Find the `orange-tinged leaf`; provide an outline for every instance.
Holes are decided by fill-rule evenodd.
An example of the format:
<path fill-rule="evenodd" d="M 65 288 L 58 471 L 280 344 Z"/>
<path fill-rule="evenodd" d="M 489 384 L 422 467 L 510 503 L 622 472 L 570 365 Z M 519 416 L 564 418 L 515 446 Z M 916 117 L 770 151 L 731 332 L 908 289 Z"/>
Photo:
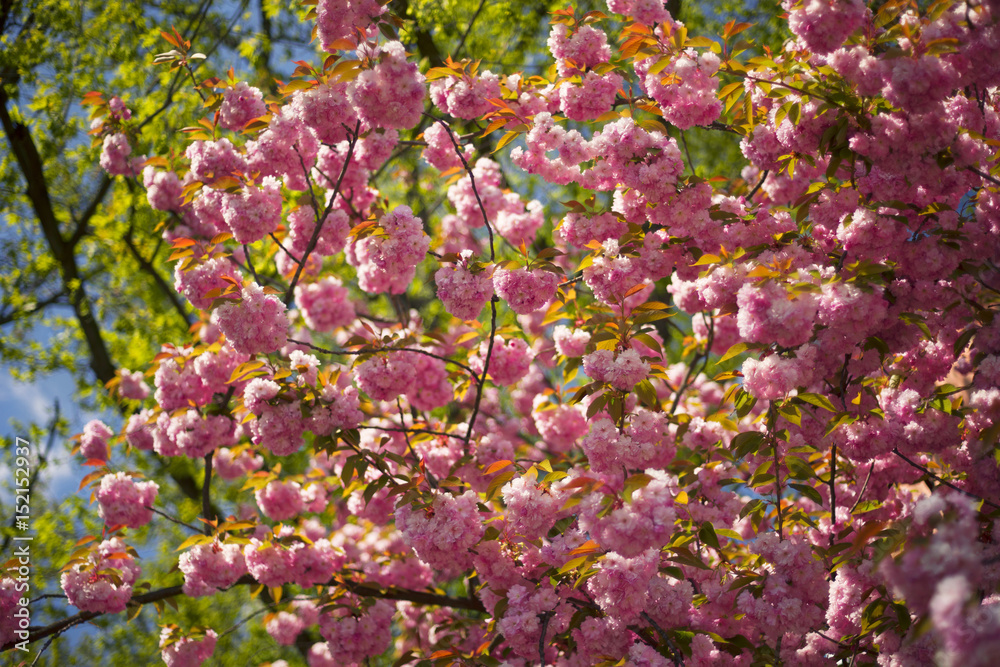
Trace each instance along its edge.
<path fill-rule="evenodd" d="M 500 460 L 495 462 L 488 467 L 483 474 L 487 476 L 497 472 L 513 464 L 511 460 Z"/>
<path fill-rule="evenodd" d="M 593 540 L 587 540 L 585 543 L 570 552 L 570 555 L 580 555 L 592 553 L 601 549 L 600 545 Z"/>

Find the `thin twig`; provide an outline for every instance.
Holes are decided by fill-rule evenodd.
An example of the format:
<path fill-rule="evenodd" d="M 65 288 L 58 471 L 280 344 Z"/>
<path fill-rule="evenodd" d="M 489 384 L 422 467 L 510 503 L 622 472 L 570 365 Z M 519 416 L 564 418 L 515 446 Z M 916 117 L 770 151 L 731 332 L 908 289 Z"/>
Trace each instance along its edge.
<path fill-rule="evenodd" d="M 290 258 L 298 264 L 301 264 L 301 260 L 296 257 L 287 249 L 275 235 L 272 231 L 270 234 L 271 239 L 278 245 L 280 249 L 286 253 Z"/>
<path fill-rule="evenodd" d="M 663 641 L 669 647 L 674 665 L 678 667 L 683 666 L 683 654 L 660 625 L 645 611 L 642 611 L 640 615 L 645 620 L 651 625 Z"/>
<path fill-rule="evenodd" d="M 458 598 L 440 594 L 399 588 L 392 586 L 377 589 L 368 583 L 360 583 L 349 580 L 338 581 L 333 580 L 327 583 L 332 587 L 340 586 L 359 596 L 391 600 L 403 600 L 419 604 L 455 608 L 485 614 L 487 610 L 477 598 Z M 70 627 L 104 615 L 104 612 L 86 611 L 57 621 L 47 626 L 30 631 L 26 641 L 31 643 L 44 638 L 59 634 Z M 133 596 L 128 603 L 129 606 L 141 605 L 183 595 L 183 588 L 180 584 Z M 258 585 L 258 581 L 249 575 L 244 575 L 229 588 L 245 585 Z M 11 641 L 0 647 L 0 652 L 11 650 L 15 647 L 15 642 Z"/>
<path fill-rule="evenodd" d="M 968 170 L 980 177 L 996 185 L 1000 186 L 1000 181 L 990 175 L 979 170 L 973 167 L 967 167 L 967 171 Z"/>
<path fill-rule="evenodd" d="M 255 283 L 259 284 L 256 271 L 252 261 L 249 249 L 247 244 L 242 244 L 242 246 L 247 264 L 248 267 Z"/>
<path fill-rule="evenodd" d="M 470 367 L 458 361 L 417 348 L 402 347 L 386 348 L 380 348 L 377 350 L 333 350 L 312 344 L 307 342 L 289 338 L 288 341 L 295 344 L 302 345 L 326 354 L 335 355 L 354 356 L 368 354 L 375 352 L 411 352 L 434 358 L 457 366 L 468 372 L 478 384 L 480 381 L 478 374 Z"/>
<path fill-rule="evenodd" d="M 548 611 L 542 612 L 537 615 L 540 620 L 541 627 L 538 646 L 540 663 L 540 667 L 545 667 L 545 640 L 547 632 L 547 628 L 554 613 L 552 610 Z"/>
<path fill-rule="evenodd" d="M 457 58 L 461 52 L 474 24 L 483 8 L 485 4 L 485 0 L 481 0 L 476 10 L 470 20 L 468 25 L 455 50 L 455 57 Z"/>
<path fill-rule="evenodd" d="M 560 288 L 572 285 L 584 279 L 583 275 L 581 275 L 563 282 L 558 284 L 557 287 Z"/>
<path fill-rule="evenodd" d="M 874 460 L 870 465 L 866 478 L 863 484 L 862 488 L 857 497 L 848 514 L 853 514 L 854 510 L 858 507 L 863 497 L 865 491 L 871 478 L 873 470 L 875 464 Z"/>
<path fill-rule="evenodd" d="M 999 505 L 984 498 L 961 488 L 942 478 L 921 465 L 915 462 L 900 452 L 895 446 L 892 452 L 915 468 L 921 471 L 938 482 L 968 497 L 982 502 L 987 505 L 996 509 L 1000 509 Z"/>
<path fill-rule="evenodd" d="M 455 439 L 464 440 L 464 436 L 435 430 L 418 428 L 398 428 L 373 425 L 364 425 L 357 427 L 360 429 L 370 429 L 390 432 L 413 433 L 421 433 L 446 437 Z"/>
<path fill-rule="evenodd" d="M 202 491 L 202 510 L 206 521 L 212 521 L 216 518 L 211 510 L 210 487 L 213 469 L 213 460 L 214 450 L 207 453 L 204 458 L 205 467 Z M 212 531 L 212 526 L 206 523 L 205 530 L 206 535 L 210 535 Z"/>
<path fill-rule="evenodd" d="M 686 140 L 685 132 L 681 129 L 680 135 L 683 147 L 688 161 L 688 165 L 690 168 L 693 175 L 697 177 L 697 172 L 693 161 L 690 154 Z"/>
<path fill-rule="evenodd" d="M 760 189 L 769 175 L 769 170 L 764 170 L 760 179 L 754 188 L 750 191 L 746 197 L 747 201 L 752 201 L 754 196 Z"/>
<path fill-rule="evenodd" d="M 312 205 L 316 219 L 316 224 L 309 242 L 286 293 L 284 301 L 286 306 L 291 303 L 295 287 L 309 256 L 314 250 L 317 244 L 324 225 L 337 197 L 331 197 L 323 212 L 320 214 L 312 184 L 312 179 L 305 173 L 306 180 L 309 187 Z M 348 148 L 340 174 L 334 187 L 334 191 L 338 193 L 351 161 L 354 149 L 359 137 L 361 122 L 358 119 L 354 131 L 350 135 L 348 141 Z M 303 159 L 300 154 L 300 159 L 305 170 Z"/>
<path fill-rule="evenodd" d="M 181 525 L 199 534 L 203 532 L 202 530 L 194 526 L 167 514 L 151 506 L 146 505 L 145 508 L 163 517 L 176 524 Z"/>
<path fill-rule="evenodd" d="M 830 489 L 831 507 L 831 525 L 836 525 L 836 481 L 835 483 L 836 471 L 837 445 L 835 442 L 832 447 L 831 456 L 831 468 L 829 485 Z M 830 540 L 832 545 L 833 533 L 831 532 Z"/>

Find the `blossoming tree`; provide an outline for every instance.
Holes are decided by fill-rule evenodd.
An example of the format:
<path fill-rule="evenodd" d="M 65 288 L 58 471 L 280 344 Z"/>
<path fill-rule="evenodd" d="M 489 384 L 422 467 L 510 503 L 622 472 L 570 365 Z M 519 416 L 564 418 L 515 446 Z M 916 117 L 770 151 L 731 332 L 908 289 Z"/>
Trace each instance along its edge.
<path fill-rule="evenodd" d="M 189 80 L 204 100 L 205 118 L 192 120 L 183 152 L 147 157 L 123 100 L 96 92 L 90 98 L 107 173 L 141 182 L 174 250 L 175 288 L 201 315 L 190 340 L 168 340 L 146 373 L 123 371 L 108 386 L 132 412 L 120 434 L 93 422 L 79 438 L 79 454 L 96 470 L 85 479 L 106 530 L 83 539 L 62 573 L 61 588 L 78 613 L 49 626 L 20 629 L 12 613 L 21 597 L 12 578 L 0 583 L 0 642 L 40 641 L 84 620 L 239 589 L 264 604 L 263 625 L 279 645 L 317 636 L 303 651 L 310 666 L 359 664 L 386 654 L 404 664 L 528 665 L 989 664 L 1000 648 L 1000 550 L 993 532 L 1000 514 L 1000 323 L 999 62 L 1000 6 L 997 2 L 784 0 L 789 40 L 755 55 L 740 23 L 728 22 L 720 35 L 693 35 L 656 0 L 607 0 L 607 12 L 555 11 L 547 44 L 555 63 L 544 75 L 489 71 L 466 59 L 423 70 L 398 39 L 399 21 L 375 0 L 317 0 L 309 13 L 323 58 L 302 63 L 274 98 L 232 77 Z M 157 502 L 158 484 L 129 467 L 135 449 L 197 462 L 203 468 L 200 521 L 185 521 Z M 186 524 L 192 535 L 176 547 L 183 584 L 138 586 L 142 573 L 129 533 L 162 517 Z M 435 188 L 450 211 L 414 210 L 404 196 L 371 185 L 408 150 L 441 172 Z M 738 180 L 695 173 L 684 130 L 714 131 L 738 144 L 746 163 Z M 212 655 L 223 629 L 165 625 L 159 640 L 166 665 L 196 665 Z M 199 54 L 174 30 L 158 63 L 184 72 Z M 536 200 L 567 185 L 584 194 L 561 203 Z M 220 489 L 239 489 L 240 504 L 219 503 Z"/>

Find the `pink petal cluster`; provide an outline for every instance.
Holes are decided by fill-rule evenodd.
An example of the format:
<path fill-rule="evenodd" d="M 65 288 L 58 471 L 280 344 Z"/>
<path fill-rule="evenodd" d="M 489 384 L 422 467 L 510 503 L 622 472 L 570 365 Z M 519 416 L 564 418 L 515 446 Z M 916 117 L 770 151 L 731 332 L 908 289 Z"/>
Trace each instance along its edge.
<path fill-rule="evenodd" d="M 525 268 L 510 270 L 497 268 L 493 274 L 493 286 L 499 296 L 504 299 L 515 313 L 522 314 L 527 314 L 540 309 L 555 296 L 559 281 L 559 277 L 554 273 L 541 269 L 529 270 Z"/>
<path fill-rule="evenodd" d="M 215 541 L 209 544 L 199 544 L 181 554 L 178 563 L 178 568 L 184 575 L 183 589 L 185 594 L 192 597 L 199 597 L 213 595 L 220 590 L 230 587 L 247 572 L 242 549 L 238 544 L 226 544 Z"/>
<path fill-rule="evenodd" d="M 478 507 L 479 496 L 470 490 L 458 496 L 436 491 L 431 506 L 425 509 L 415 509 L 409 504 L 403 504 L 396 509 L 395 516 L 396 527 L 420 559 L 432 567 L 450 575 L 464 570 L 471 564 L 472 555 L 469 549 L 479 541 L 484 531 Z"/>
<path fill-rule="evenodd" d="M 146 509 L 154 504 L 159 487 L 154 481 L 137 482 L 130 476 L 123 472 L 104 475 L 96 495 L 99 505 L 99 514 L 108 526 L 124 525 L 130 528 L 137 528 L 150 522 L 152 518 L 152 509 Z"/>
<path fill-rule="evenodd" d="M 319 0 L 316 8 L 317 14 L 316 22 L 318 35 L 323 49 L 332 52 L 336 50 L 332 44 L 338 40 L 355 40 L 355 29 L 366 29 L 372 21 L 380 16 L 386 11 L 386 7 L 376 0 Z"/>
<path fill-rule="evenodd" d="M 506 340 L 500 336 L 496 336 L 493 341 L 492 351 L 490 355 L 488 374 L 496 385 L 512 385 L 527 376 L 534 355 L 525 341 L 519 338 L 513 338 Z M 486 358 L 489 351 L 489 341 L 483 341 L 480 345 L 478 354 L 471 357 L 469 361 L 471 368 L 478 373 L 483 373 Z"/>
<path fill-rule="evenodd" d="M 224 128 L 238 132 L 242 130 L 248 122 L 267 113 L 267 108 L 263 100 L 263 96 L 260 90 L 242 81 L 223 91 L 223 100 L 219 110 L 219 124 Z"/>
<path fill-rule="evenodd" d="M 632 17 L 637 22 L 651 27 L 655 24 L 664 23 L 673 23 L 672 18 L 661 0 L 607 0 L 607 8 L 612 12 Z"/>
<path fill-rule="evenodd" d="M 228 258 L 218 257 L 213 257 L 201 262 L 193 264 L 182 270 L 182 263 L 178 263 L 175 267 L 175 276 L 174 289 L 180 293 L 196 308 L 200 310 L 209 310 L 215 298 L 206 296 L 212 291 L 225 289 L 230 283 L 226 281 L 224 277 L 230 278 L 238 283 L 243 282 L 238 268 Z"/>
<path fill-rule="evenodd" d="M 343 287 L 339 277 L 326 277 L 315 283 L 295 285 L 295 302 L 302 314 L 306 325 L 312 330 L 325 332 L 351 324 L 355 319 L 355 310 L 347 289 Z"/>
<path fill-rule="evenodd" d="M 0 581 L 0 646 L 19 638 L 17 632 L 22 620 L 25 626 L 21 628 L 27 638 L 27 628 L 30 621 L 30 612 L 27 605 L 28 598 L 22 596 L 21 592 L 27 592 L 27 583 L 20 583 L 9 577 L 2 577 Z"/>
<path fill-rule="evenodd" d="M 227 194 L 224 198 L 222 212 L 223 218 L 238 243 L 245 244 L 253 243 L 262 239 L 277 228 L 281 221 L 282 200 L 280 183 L 271 176 L 263 178 L 262 187 L 246 186 L 241 193 Z"/>
<path fill-rule="evenodd" d="M 813 369 L 810 361 L 812 357 L 804 355 L 800 358 L 777 355 L 770 355 L 759 361 L 752 358 L 745 359 L 742 369 L 745 391 L 760 399 L 773 400 L 782 398 L 795 388 L 809 385 L 813 376 Z"/>
<path fill-rule="evenodd" d="M 462 167 L 463 163 L 452 142 L 448 129 L 439 123 L 433 123 L 423 132 L 424 140 L 428 145 L 423 149 L 422 156 L 430 165 L 441 171 L 446 171 L 453 168 Z M 460 141 L 456 135 L 455 140 L 459 144 L 466 162 L 471 162 L 473 151 L 472 145 L 462 146 Z M 432 84 L 432 97 L 434 88 Z"/>
<path fill-rule="evenodd" d="M 336 208 L 331 210 L 325 219 L 312 254 L 323 256 L 329 256 L 334 255 L 344 249 L 351 227 L 348 215 L 345 211 Z M 289 213 L 288 218 L 290 248 L 299 260 L 307 250 L 316 226 L 315 221 L 316 215 L 312 207 L 302 206 Z"/>
<path fill-rule="evenodd" d="M 185 154 L 190 161 L 190 173 L 194 179 L 209 184 L 213 183 L 222 178 L 235 178 L 247 170 L 246 161 L 244 157 L 226 137 L 215 141 L 203 141 L 199 140 L 191 143 L 186 149 Z"/>
<path fill-rule="evenodd" d="M 721 63 L 718 56 L 709 50 L 699 54 L 692 48 L 673 56 L 671 63 L 664 69 L 656 73 L 648 73 L 650 67 L 657 59 L 651 58 L 636 62 L 636 72 L 643 80 L 644 87 L 652 98 L 659 103 L 665 119 L 680 129 L 708 125 L 718 119 L 722 111 L 722 103 L 717 98 L 718 80 L 714 77 Z M 665 78 L 669 83 L 664 84 Z"/>
<path fill-rule="evenodd" d="M 118 613 L 125 610 L 127 603 L 131 598 L 133 586 L 142 570 L 119 537 L 114 537 L 101 543 L 91 555 L 85 564 L 76 563 L 68 570 L 64 571 L 61 577 L 61 585 L 70 604 L 85 612 L 110 613 Z"/>
<path fill-rule="evenodd" d="M 791 0 L 783 0 L 782 7 L 789 12 L 789 28 L 809 49 L 818 54 L 827 54 L 841 46 L 847 37 L 863 24 L 867 9 L 863 0 L 802 0 L 798 2 Z"/>
<path fill-rule="evenodd" d="M 748 283 L 744 284 L 736 295 L 738 308 L 737 321 L 742 339 L 749 342 L 776 343 L 784 347 L 794 347 L 804 344 L 811 338 L 817 311 L 816 299 L 810 294 L 804 294 L 793 298 L 779 282 L 769 282 L 758 286 Z"/>
<path fill-rule="evenodd" d="M 379 226 L 385 235 L 374 235 L 359 239 L 349 250 L 347 258 L 350 264 L 357 267 L 359 287 L 367 292 L 375 294 L 386 292 L 397 294 L 404 293 L 412 281 L 418 264 L 423 260 L 430 246 L 430 238 L 424 233 L 421 220 L 414 216 L 409 206 L 398 206 L 379 220 Z"/>
<path fill-rule="evenodd" d="M 481 271 L 474 273 L 462 263 L 443 266 L 437 270 L 434 277 L 437 288 L 437 295 L 449 313 L 462 320 L 473 320 L 477 318 L 488 300 L 493 294 L 493 282 L 488 271 Z M 471 258 L 471 251 L 467 251 L 466 259 Z"/>
<path fill-rule="evenodd" d="M 546 535 L 556 520 L 560 518 L 560 510 L 563 500 L 540 487 L 531 476 L 516 477 L 505 485 L 501 492 L 506 507 L 505 516 L 509 529 L 525 541 L 535 540 Z"/>
<path fill-rule="evenodd" d="M 205 631 L 204 637 L 198 639 L 191 637 L 183 637 L 172 643 L 168 643 L 175 632 L 170 628 L 164 627 L 161 631 L 160 640 L 161 656 L 167 667 L 197 667 L 204 663 L 213 653 L 216 645 L 218 634 L 211 628 Z"/>
<path fill-rule="evenodd" d="M 224 304 L 215 311 L 214 316 L 220 328 L 235 350 L 248 355 L 271 353 L 279 349 L 287 340 L 288 324 L 285 305 L 274 295 L 265 294 L 262 288 L 257 283 L 250 283 L 242 288 L 242 299 L 239 303 Z"/>
<path fill-rule="evenodd" d="M 644 361 L 635 349 L 623 350 L 616 355 L 610 350 L 600 349 L 583 357 L 584 371 L 595 381 L 608 383 L 616 389 L 626 391 L 631 390 L 634 386 L 647 377 L 651 369 L 650 364 Z"/>
<path fill-rule="evenodd" d="M 474 76 L 466 75 L 460 78 L 451 76 L 433 81 L 430 85 L 430 96 L 436 107 L 443 112 L 456 118 L 469 119 L 479 118 L 495 108 L 488 100 L 501 98 L 501 91 L 499 77 L 488 70 Z"/>
<path fill-rule="evenodd" d="M 275 480 L 270 482 L 264 487 L 255 491 L 255 498 L 264 515 L 275 521 L 283 521 L 291 518 L 304 511 L 304 504 L 302 498 L 302 488 L 299 483 L 292 481 L 284 482 Z"/>
<path fill-rule="evenodd" d="M 410 355 L 397 352 L 377 355 L 356 366 L 354 370 L 355 379 L 359 388 L 373 400 L 380 401 L 392 400 L 401 394 L 409 394 L 415 388 L 416 374 Z"/>
<path fill-rule="evenodd" d="M 85 425 L 83 432 L 80 437 L 80 452 L 83 457 L 88 460 L 96 460 L 107 461 L 109 457 L 108 440 L 115 434 L 112 430 L 100 420 L 92 420 Z"/>
<path fill-rule="evenodd" d="M 230 480 L 238 479 L 261 468 L 263 464 L 263 458 L 249 449 L 244 449 L 238 454 L 234 454 L 232 449 L 222 447 L 216 450 L 213 460 L 214 471 L 223 479 Z"/>
<path fill-rule="evenodd" d="M 224 415 L 210 415 L 202 417 L 198 410 L 188 409 L 178 413 L 160 413 L 152 433 L 155 451 L 162 456 L 186 456 L 193 459 L 202 458 L 217 447 L 234 445 L 236 441 L 236 426 L 233 420 Z"/>
<path fill-rule="evenodd" d="M 327 652 L 333 665 L 363 664 L 369 658 L 379 655 L 385 651 L 392 639 L 392 622 L 395 611 L 394 605 L 384 600 L 379 600 L 370 605 L 364 605 L 351 594 L 337 599 L 340 605 L 323 611 L 319 619 L 320 633 L 326 641 Z"/>
<path fill-rule="evenodd" d="M 125 436 L 126 440 L 131 446 L 141 450 L 152 450 L 154 446 L 153 429 L 148 422 L 154 413 L 149 409 L 144 409 L 139 412 L 130 416 L 126 425 Z"/>
<path fill-rule="evenodd" d="M 577 213 L 569 213 L 563 219 L 555 235 L 557 239 L 561 239 L 566 244 L 581 248 L 586 246 L 590 241 L 595 240 L 601 243 L 609 239 L 619 239 L 628 229 L 628 225 L 613 213 L 608 212 L 588 217 Z"/>
<path fill-rule="evenodd" d="M 306 90 L 294 92 L 289 112 L 313 130 L 322 143 L 332 145 L 348 140 L 347 128 L 355 128 L 357 116 L 347 97 L 347 84 L 343 83 L 328 82 Z"/>
<path fill-rule="evenodd" d="M 100 157 L 100 165 L 110 176 L 133 176 L 133 168 L 128 156 L 132 153 L 132 149 L 125 134 L 121 133 L 116 133 L 105 136 Z"/>
<path fill-rule="evenodd" d="M 577 85 L 566 83 L 559 87 L 560 109 L 570 120 L 582 122 L 595 120 L 612 109 L 619 91 L 623 83 L 622 77 L 613 71 L 603 75 L 590 71 L 583 75 L 581 83 Z"/>
<path fill-rule="evenodd" d="M 539 402 L 536 398 L 536 407 L 532 414 L 535 426 L 542 437 L 546 450 L 550 452 L 568 452 L 575 446 L 579 439 L 587 433 L 588 427 L 585 415 L 577 406 L 564 405 L 548 406 L 538 406 Z"/>
<path fill-rule="evenodd" d="M 627 558 L 615 552 L 607 553 L 602 560 L 600 570 L 587 581 L 587 588 L 594 600 L 606 615 L 626 623 L 635 621 L 646 606 L 649 583 L 656 574 L 659 564 L 659 549 L 651 548 L 632 558 Z"/>
<path fill-rule="evenodd" d="M 349 97 L 363 123 L 371 127 L 406 129 L 413 127 L 419 120 L 426 94 L 425 78 L 419 71 L 416 63 L 407 62 L 405 50 L 402 44 L 394 41 L 382 44 L 378 62 L 373 69 L 363 71 L 348 90 Z"/>
<path fill-rule="evenodd" d="M 280 611 L 274 615 L 265 623 L 265 628 L 268 633 L 278 644 L 288 646 L 293 645 L 297 637 L 306 627 L 304 622 L 296 614 L 285 611 Z"/>
<path fill-rule="evenodd" d="M 569 26 L 558 22 L 552 26 L 547 43 L 550 51 L 556 60 L 560 76 L 566 77 L 609 61 L 611 56 L 611 49 L 607 41 L 607 34 L 592 25 L 581 25 L 571 35 Z"/>
<path fill-rule="evenodd" d="M 144 378 L 142 371 L 131 371 L 125 368 L 121 368 L 119 373 L 120 381 L 118 388 L 119 393 L 123 398 L 141 401 L 148 397 L 150 389 Z"/>
<path fill-rule="evenodd" d="M 581 329 L 571 328 L 565 325 L 557 325 L 553 332 L 553 339 L 556 350 L 562 355 L 566 357 L 582 357 L 585 353 L 591 338 L 591 333 Z"/>
<path fill-rule="evenodd" d="M 182 193 L 183 186 L 176 173 L 169 171 L 161 171 L 150 165 L 144 168 L 142 173 L 143 185 L 147 192 L 147 198 L 151 207 L 156 210 L 180 212 L 183 208 Z"/>

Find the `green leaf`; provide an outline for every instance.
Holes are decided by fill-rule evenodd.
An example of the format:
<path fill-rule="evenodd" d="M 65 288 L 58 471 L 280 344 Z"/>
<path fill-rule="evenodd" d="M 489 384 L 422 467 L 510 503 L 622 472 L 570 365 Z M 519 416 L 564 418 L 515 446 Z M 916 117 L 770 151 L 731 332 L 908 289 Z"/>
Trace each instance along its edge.
<path fill-rule="evenodd" d="M 784 461 L 789 470 L 792 478 L 804 480 L 815 478 L 815 472 L 809 464 L 801 458 L 794 456 L 787 456 Z"/>
<path fill-rule="evenodd" d="M 626 503 L 631 503 L 633 493 L 637 490 L 643 488 L 649 484 L 653 478 L 644 473 L 638 473 L 629 477 L 625 482 L 622 495 Z"/>
<path fill-rule="evenodd" d="M 721 548 L 714 527 L 711 523 L 707 522 L 700 527 L 698 535 L 701 541 L 714 549 L 718 551 Z"/>
<path fill-rule="evenodd" d="M 823 507 L 823 499 L 817 489 L 809 485 L 792 483 L 789 486 L 814 502 L 819 506 Z"/>
<path fill-rule="evenodd" d="M 744 342 L 738 342 L 730 347 L 727 351 L 716 363 L 717 366 L 751 349 L 752 344 Z"/>
<path fill-rule="evenodd" d="M 487 489 L 485 498 L 486 502 L 491 501 L 496 495 L 502 487 L 514 477 L 514 471 L 508 470 L 497 475 L 490 483 Z"/>
<path fill-rule="evenodd" d="M 795 397 L 799 400 L 831 412 L 837 412 L 836 408 L 833 404 L 827 397 L 813 393 L 800 393 Z"/>
<path fill-rule="evenodd" d="M 741 433 L 734 437 L 730 443 L 730 449 L 734 451 L 734 456 L 739 459 L 743 458 L 752 453 L 757 453 L 764 440 L 764 435 L 756 431 L 747 431 Z"/>

